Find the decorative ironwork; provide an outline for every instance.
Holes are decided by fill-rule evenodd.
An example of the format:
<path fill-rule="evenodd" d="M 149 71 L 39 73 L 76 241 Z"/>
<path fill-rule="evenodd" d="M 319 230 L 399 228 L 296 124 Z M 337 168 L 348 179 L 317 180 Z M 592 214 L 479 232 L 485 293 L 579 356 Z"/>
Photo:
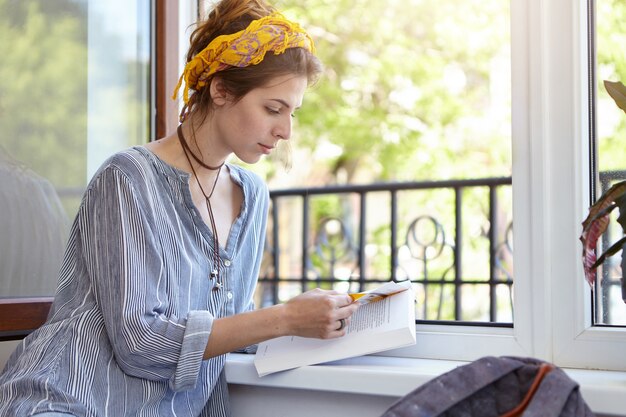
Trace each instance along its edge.
<path fill-rule="evenodd" d="M 356 186 L 335 186 L 320 188 L 279 190 L 271 192 L 272 205 L 266 261 L 259 283 L 265 294 L 264 301 L 280 302 L 315 286 L 343 290 L 365 290 L 391 280 L 411 279 L 418 293 L 419 322 L 443 321 L 470 324 L 474 322 L 499 326 L 512 326 L 512 319 L 499 317 L 499 305 L 508 304 L 512 313 L 512 224 L 503 230 L 499 227 L 498 218 L 510 218 L 510 207 L 498 203 L 498 189 L 510 190 L 511 178 L 491 178 L 467 180 L 379 184 Z M 484 231 L 479 235 L 472 233 L 465 237 L 463 233 L 463 208 L 469 203 L 486 208 Z M 427 209 L 422 207 L 433 200 L 427 193 L 443 193 L 452 203 L 452 210 Z M 467 252 L 470 265 L 481 262 L 478 276 L 470 276 L 471 271 L 464 271 L 463 252 Z M 468 314 L 471 304 L 487 305 L 487 315 L 476 318 L 479 314 Z M 498 288 L 503 285 L 508 287 L 508 296 L 504 301 Z M 477 302 L 473 298 L 477 293 L 488 294 L 488 299 Z M 477 243 L 480 238 L 488 238 L 488 249 L 475 248 L 485 246 Z M 468 224 L 474 224 L 477 219 L 473 218 Z"/>
<path fill-rule="evenodd" d="M 435 320 L 442 320 L 442 309 L 444 305 L 445 285 L 449 281 L 448 274 L 453 273 L 455 264 L 454 255 L 454 245 L 447 242 L 443 225 L 433 216 L 424 215 L 418 217 L 410 223 L 407 229 L 404 245 L 408 250 L 410 257 L 421 264 L 421 268 L 412 268 L 404 266 L 405 262 L 400 262 L 399 267 L 408 279 L 419 284 L 421 295 L 421 318 L 428 319 L 429 303 L 428 290 L 432 283 L 439 292 Z M 450 249 L 450 255 L 443 261 L 444 267 L 439 276 L 432 276 L 429 266 L 430 262 L 442 257 L 445 249 Z"/>
<path fill-rule="evenodd" d="M 346 264 L 354 262 L 358 255 L 357 249 L 352 242 L 352 232 L 346 225 L 343 220 L 335 217 L 331 217 L 321 219 L 316 230 L 316 235 L 313 247 L 314 258 L 312 255 L 311 264 L 308 271 L 314 271 L 317 277 L 327 276 L 331 286 L 335 280 L 340 279 L 347 281 L 353 275 L 355 268 L 348 270 L 348 274 L 344 273 L 338 273 L 336 268 L 338 263 Z M 319 279 L 318 284 L 322 285 Z M 315 260 L 319 260 L 316 264 Z"/>

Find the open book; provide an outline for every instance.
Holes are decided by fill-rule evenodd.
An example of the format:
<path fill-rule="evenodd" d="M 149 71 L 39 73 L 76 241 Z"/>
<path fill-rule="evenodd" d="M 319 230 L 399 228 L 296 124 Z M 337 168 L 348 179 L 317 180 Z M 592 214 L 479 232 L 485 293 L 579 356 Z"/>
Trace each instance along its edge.
<path fill-rule="evenodd" d="M 335 339 L 320 339 L 289 336 L 275 338 L 259 344 L 254 363 L 259 376 L 303 366 L 338 360 L 416 344 L 414 293 L 409 280 L 401 283 L 391 282 L 365 293 L 349 294 L 355 301 L 362 304 L 352 317 L 345 336 Z"/>

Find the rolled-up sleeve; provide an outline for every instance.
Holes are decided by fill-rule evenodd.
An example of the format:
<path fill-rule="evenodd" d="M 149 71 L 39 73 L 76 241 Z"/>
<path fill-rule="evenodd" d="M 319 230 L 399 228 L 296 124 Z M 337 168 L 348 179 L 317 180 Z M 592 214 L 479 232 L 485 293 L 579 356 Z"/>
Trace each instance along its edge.
<path fill-rule="evenodd" d="M 193 311 L 189 313 L 185 334 L 182 343 L 179 363 L 173 377 L 170 381 L 170 386 L 173 390 L 178 391 L 193 388 L 196 384 L 204 354 L 210 333 L 207 329 L 212 327 L 213 316 L 207 311 Z"/>

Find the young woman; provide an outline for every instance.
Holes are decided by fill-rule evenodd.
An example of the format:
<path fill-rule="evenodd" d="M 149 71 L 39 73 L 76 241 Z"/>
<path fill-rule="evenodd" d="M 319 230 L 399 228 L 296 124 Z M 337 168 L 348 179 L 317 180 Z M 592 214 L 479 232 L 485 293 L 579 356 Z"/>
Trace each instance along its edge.
<path fill-rule="evenodd" d="M 184 105 L 178 132 L 145 146 L 138 146 L 112 156 L 91 180 L 72 228 L 61 271 L 57 293 L 47 323 L 27 337 L 10 358 L 0 379 L 0 416 L 229 416 L 230 412 L 224 373 L 225 354 L 277 336 L 290 335 L 321 338 L 342 337 L 356 306 L 346 294 L 320 290 L 309 291 L 281 305 L 255 310 L 251 302 L 262 257 L 269 199 L 267 188 L 258 176 L 238 166 L 226 163 L 231 153 L 247 163 L 254 163 L 290 137 L 293 114 L 302 104 L 305 89 L 322 71 L 309 36 L 295 23 L 289 21 L 261 0 L 222 0 L 193 34 L 182 81 Z"/>

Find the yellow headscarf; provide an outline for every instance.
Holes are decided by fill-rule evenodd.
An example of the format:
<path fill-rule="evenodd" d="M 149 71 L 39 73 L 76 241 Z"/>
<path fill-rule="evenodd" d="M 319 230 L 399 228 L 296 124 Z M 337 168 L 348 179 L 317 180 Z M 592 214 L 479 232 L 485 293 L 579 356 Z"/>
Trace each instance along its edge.
<path fill-rule="evenodd" d="M 264 59 L 266 52 L 271 51 L 277 55 L 282 53 L 289 48 L 301 47 L 313 53 L 315 52 L 313 40 L 298 24 L 287 20 L 279 11 L 268 16 L 252 21 L 246 29 L 232 34 L 218 36 L 209 43 L 206 48 L 197 54 L 186 65 L 173 94 L 172 98 L 176 99 L 178 92 L 184 80 L 183 100 L 186 106 L 189 102 L 189 89 L 198 90 L 204 87 L 211 76 L 217 72 L 229 67 L 244 67 L 260 63 Z"/>

